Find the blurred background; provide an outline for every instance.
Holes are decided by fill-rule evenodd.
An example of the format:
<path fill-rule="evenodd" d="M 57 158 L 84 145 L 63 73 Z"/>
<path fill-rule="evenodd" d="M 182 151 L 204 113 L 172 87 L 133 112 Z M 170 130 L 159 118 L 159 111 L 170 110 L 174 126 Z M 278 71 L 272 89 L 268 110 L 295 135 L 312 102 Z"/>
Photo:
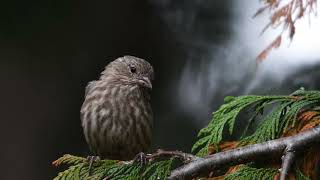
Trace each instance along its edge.
<path fill-rule="evenodd" d="M 277 36 L 278 30 L 268 31 L 262 35 L 259 34 L 268 21 L 268 14 L 252 19 L 252 16 L 261 5 L 258 0 L 252 0 L 244 2 L 235 0 L 179 0 L 128 0 L 90 1 L 34 0 L 32 1 L 1 1 L 0 6 L 0 38 L 1 124 L 0 130 L 2 163 L 0 163 L 1 179 L 52 179 L 60 170 L 52 166 L 51 162 L 66 153 L 84 156 L 90 155 L 81 128 L 79 114 L 87 82 L 98 78 L 105 65 L 119 56 L 132 55 L 146 59 L 154 66 L 155 72 L 154 88 L 152 94 L 152 100 L 155 117 L 155 128 L 152 149 L 160 148 L 176 150 L 190 151 L 192 145 L 195 141 L 198 130 L 209 122 L 212 112 L 222 104 L 224 96 L 231 95 L 258 94 L 288 94 L 303 86 L 308 90 L 319 89 L 320 71 L 320 40 L 318 34 L 320 27 L 319 19 L 312 16 L 298 23 L 294 41 L 284 41 L 279 49 L 272 52 L 265 61 L 257 65 L 254 58 Z"/>

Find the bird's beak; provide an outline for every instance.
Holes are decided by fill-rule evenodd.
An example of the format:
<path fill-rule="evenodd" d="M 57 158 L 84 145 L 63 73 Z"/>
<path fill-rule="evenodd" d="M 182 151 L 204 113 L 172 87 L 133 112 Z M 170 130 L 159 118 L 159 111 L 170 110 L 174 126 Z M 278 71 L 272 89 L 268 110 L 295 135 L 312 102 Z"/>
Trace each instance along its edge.
<path fill-rule="evenodd" d="M 150 89 L 152 89 L 152 84 L 149 78 L 147 77 L 143 77 L 138 80 L 138 81 L 140 85 Z"/>

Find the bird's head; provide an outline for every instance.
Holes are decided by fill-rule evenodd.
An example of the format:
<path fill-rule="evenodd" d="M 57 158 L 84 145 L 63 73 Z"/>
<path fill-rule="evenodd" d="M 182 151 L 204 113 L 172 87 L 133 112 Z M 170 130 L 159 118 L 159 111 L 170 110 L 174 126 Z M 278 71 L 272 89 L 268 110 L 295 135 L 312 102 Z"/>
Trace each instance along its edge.
<path fill-rule="evenodd" d="M 117 58 L 117 59 L 108 64 L 102 74 L 101 78 L 107 78 L 109 77 L 114 78 L 121 83 L 125 84 L 136 85 L 150 89 L 152 89 L 152 81 L 154 76 L 153 67 L 146 60 L 132 56 L 125 56 L 123 57 Z"/>

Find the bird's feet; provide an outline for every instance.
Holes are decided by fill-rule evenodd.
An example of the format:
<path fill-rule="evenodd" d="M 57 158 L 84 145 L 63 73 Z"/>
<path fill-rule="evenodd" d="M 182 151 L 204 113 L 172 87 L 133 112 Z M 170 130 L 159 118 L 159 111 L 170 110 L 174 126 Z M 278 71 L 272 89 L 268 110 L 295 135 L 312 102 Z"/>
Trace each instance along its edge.
<path fill-rule="evenodd" d="M 145 166 L 147 163 L 147 158 L 145 154 L 146 153 L 141 152 L 137 154 L 134 159 L 134 162 L 136 162 L 140 163 L 141 166 Z"/>
<path fill-rule="evenodd" d="M 100 160 L 100 157 L 98 156 L 87 156 L 87 160 L 89 164 L 88 172 L 90 177 L 92 173 L 92 168 L 93 162 L 96 162 Z"/>

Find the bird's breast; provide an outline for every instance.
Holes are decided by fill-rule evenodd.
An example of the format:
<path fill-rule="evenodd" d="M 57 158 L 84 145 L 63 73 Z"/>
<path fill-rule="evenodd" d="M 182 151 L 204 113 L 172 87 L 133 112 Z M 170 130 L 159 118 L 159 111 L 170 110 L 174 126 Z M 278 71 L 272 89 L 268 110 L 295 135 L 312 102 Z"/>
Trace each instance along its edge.
<path fill-rule="evenodd" d="M 81 110 L 82 118 L 82 122 L 88 143 L 96 153 L 101 155 L 104 157 L 118 157 L 117 153 L 128 154 L 130 156 L 139 152 L 147 149 L 151 141 L 151 132 L 153 124 L 153 117 L 149 99 L 145 97 L 144 92 L 140 91 L 138 87 L 126 86 L 100 86 L 92 90 L 87 96 Z"/>

